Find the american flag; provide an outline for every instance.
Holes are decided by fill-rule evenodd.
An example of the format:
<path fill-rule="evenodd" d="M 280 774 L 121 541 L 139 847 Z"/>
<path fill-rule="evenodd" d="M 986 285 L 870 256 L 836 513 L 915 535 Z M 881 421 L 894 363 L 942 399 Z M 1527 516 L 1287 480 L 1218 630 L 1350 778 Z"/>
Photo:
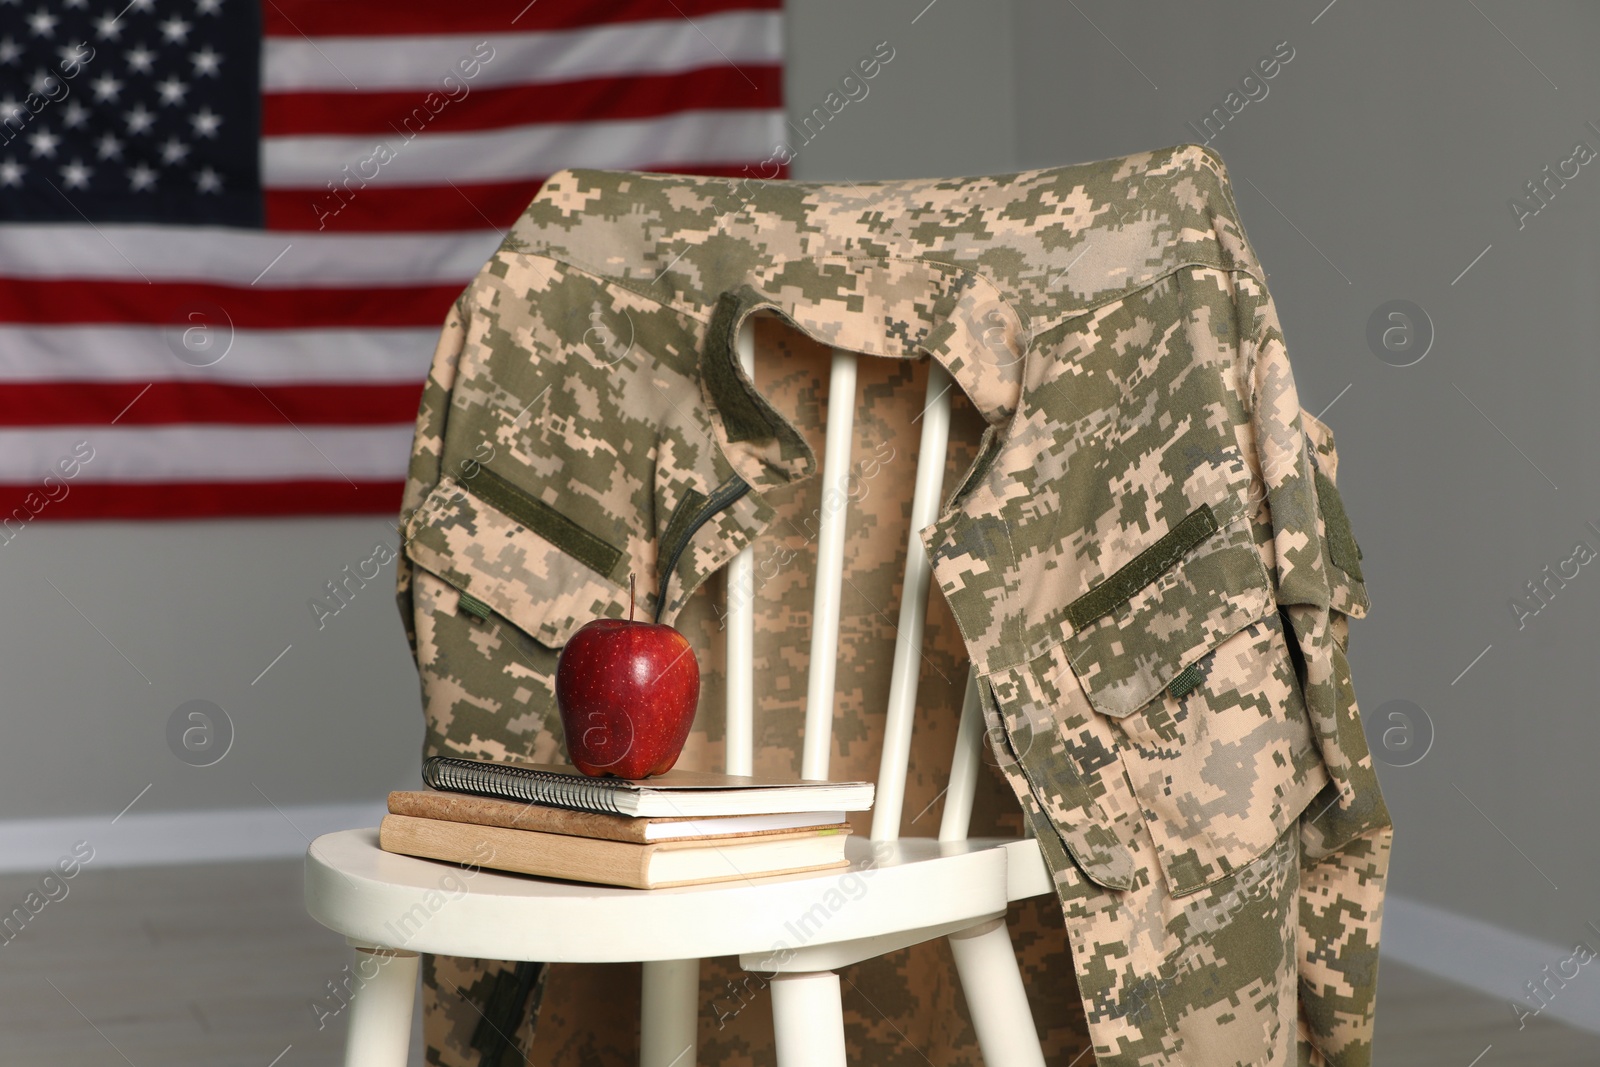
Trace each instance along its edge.
<path fill-rule="evenodd" d="M 422 379 L 447 310 L 549 173 L 573 166 L 772 176 L 771 155 L 782 138 L 780 0 L 0 0 L 0 541 L 35 519 L 397 512 Z"/>

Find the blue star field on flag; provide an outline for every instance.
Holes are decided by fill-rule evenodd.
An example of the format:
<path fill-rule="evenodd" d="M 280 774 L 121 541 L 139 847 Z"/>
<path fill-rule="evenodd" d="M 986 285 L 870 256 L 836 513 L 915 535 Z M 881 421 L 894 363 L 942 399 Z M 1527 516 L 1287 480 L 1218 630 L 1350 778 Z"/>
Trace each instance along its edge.
<path fill-rule="evenodd" d="M 259 11 L 252 0 L 0 0 L 0 219 L 39 222 L 156 222 L 261 226 L 260 166 Z"/>

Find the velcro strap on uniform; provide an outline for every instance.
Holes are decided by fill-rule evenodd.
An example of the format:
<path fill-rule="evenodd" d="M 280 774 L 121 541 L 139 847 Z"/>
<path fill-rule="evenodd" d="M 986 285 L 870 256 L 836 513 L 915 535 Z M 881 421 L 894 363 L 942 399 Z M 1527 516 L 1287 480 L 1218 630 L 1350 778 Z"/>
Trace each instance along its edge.
<path fill-rule="evenodd" d="M 715 307 L 706 335 L 703 365 L 708 386 L 723 422 L 729 442 L 770 439 L 777 435 L 772 415 L 742 386 L 735 369 L 737 332 L 749 304 L 754 302 L 754 296 L 739 290 L 732 290 L 722 294 Z"/>
<path fill-rule="evenodd" d="M 707 495 L 694 488 L 687 488 L 679 503 L 673 511 L 668 524 L 660 539 L 660 543 L 666 553 L 676 547 L 698 512 L 707 501 Z"/>
<path fill-rule="evenodd" d="M 487 620 L 491 612 L 489 605 L 464 591 L 459 591 L 458 609 L 481 620 Z"/>
<path fill-rule="evenodd" d="M 608 577 L 623 554 L 622 550 L 582 527 L 549 504 L 533 496 L 484 466 L 470 479 L 458 480 L 458 484 L 599 574 Z"/>
<path fill-rule="evenodd" d="M 1194 690 L 1201 682 L 1203 673 L 1198 663 L 1193 663 L 1174 676 L 1167 686 L 1167 692 L 1173 699 L 1180 700 Z"/>
<path fill-rule="evenodd" d="M 1211 506 L 1203 504 L 1193 511 L 1161 538 L 1107 578 L 1068 605 L 1066 615 L 1075 631 L 1081 631 L 1094 621 L 1113 612 L 1175 564 L 1182 556 L 1219 529 Z"/>
<path fill-rule="evenodd" d="M 694 488 L 688 488 L 674 510 L 658 544 L 659 587 L 657 593 L 655 621 L 659 622 L 665 607 L 670 577 L 690 533 L 692 524 L 708 499 L 707 495 Z"/>
<path fill-rule="evenodd" d="M 1316 492 L 1324 523 L 1329 552 L 1334 564 L 1358 581 L 1364 581 L 1359 562 L 1361 555 L 1359 547 L 1356 542 L 1338 490 L 1334 482 L 1318 470 L 1315 474 Z"/>

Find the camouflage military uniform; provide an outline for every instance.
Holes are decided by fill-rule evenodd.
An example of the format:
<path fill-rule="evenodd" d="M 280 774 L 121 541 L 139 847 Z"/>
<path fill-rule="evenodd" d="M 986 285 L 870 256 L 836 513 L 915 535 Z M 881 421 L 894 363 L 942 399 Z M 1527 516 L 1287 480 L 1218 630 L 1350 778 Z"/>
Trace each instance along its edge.
<path fill-rule="evenodd" d="M 1346 661 L 1347 620 L 1368 608 L 1358 551 L 1335 486 L 1336 455 L 1330 431 L 1300 408 L 1266 278 L 1245 238 L 1220 157 L 1195 144 L 1095 163 L 976 179 L 829 186 L 574 170 L 553 176 L 458 303 L 441 337 L 421 409 L 408 489 L 400 601 L 423 679 L 428 751 L 549 758 L 561 750 L 551 682 L 558 647 L 587 618 L 626 613 L 628 574 L 640 576 L 643 610 L 686 631 L 712 674 L 684 765 L 717 764 L 722 567 L 747 544 L 758 552 L 758 769 L 796 769 L 814 510 L 840 504 L 815 490 L 825 345 L 866 354 L 865 427 L 901 485 L 914 465 L 916 408 L 895 407 L 932 357 L 955 379 L 947 504 L 922 537 L 945 603 L 933 606 L 919 718 L 907 812 L 936 797 L 935 767 L 947 759 L 964 654 L 977 667 L 994 760 L 1054 873 L 1062 927 L 1013 909 L 1013 930 L 1037 1010 L 1075 974 L 1076 999 L 1102 1066 L 1370 1064 L 1379 934 L 1392 828 L 1360 726 Z M 632 1054 L 632 1021 L 594 969 L 430 961 L 430 1063 L 466 1063 L 597 1061 Z M 936 945 L 846 973 L 850 1042 L 864 1063 L 977 1062 Z M 880 492 L 858 463 L 851 519 L 866 606 L 845 621 L 834 775 L 869 773 L 884 645 L 850 641 L 888 602 L 908 493 Z M 702 1023 L 702 1063 L 769 1062 L 749 1012 L 737 1039 Z M 1040 1023 L 1053 1062 L 1069 1063 L 1076 1021 L 1053 999 Z M 738 369 L 732 338 L 753 313 L 759 329 L 755 382 Z M 1006 826 L 1007 814 L 980 806 L 979 829 Z M 733 971 L 711 966 L 708 1001 Z"/>

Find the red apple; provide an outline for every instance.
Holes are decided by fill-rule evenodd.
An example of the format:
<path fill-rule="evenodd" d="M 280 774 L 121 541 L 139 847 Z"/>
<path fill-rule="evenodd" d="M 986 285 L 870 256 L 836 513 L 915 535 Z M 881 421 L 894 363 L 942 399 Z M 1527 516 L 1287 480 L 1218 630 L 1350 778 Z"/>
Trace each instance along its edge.
<path fill-rule="evenodd" d="M 693 650 L 685 636 L 671 626 L 604 617 L 585 624 L 567 642 L 557 660 L 555 692 L 571 762 L 586 775 L 641 779 L 670 770 L 681 752 L 695 716 L 701 675 Z"/>

